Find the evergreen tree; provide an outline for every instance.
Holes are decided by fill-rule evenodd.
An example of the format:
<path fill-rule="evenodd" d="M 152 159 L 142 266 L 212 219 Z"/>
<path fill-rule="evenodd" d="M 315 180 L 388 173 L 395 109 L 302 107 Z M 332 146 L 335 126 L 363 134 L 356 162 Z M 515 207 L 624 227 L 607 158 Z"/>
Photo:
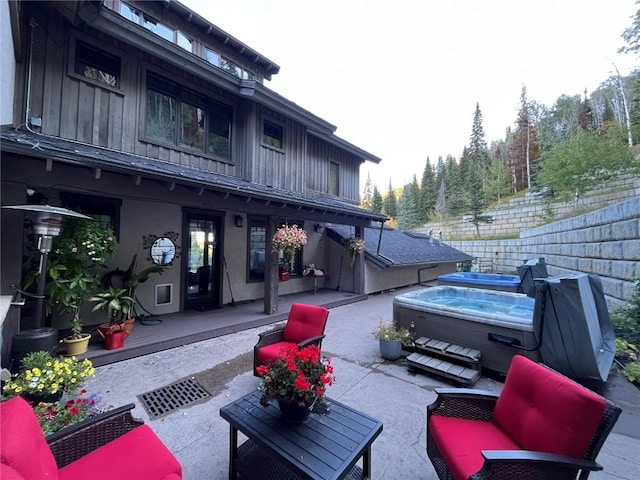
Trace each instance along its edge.
<path fill-rule="evenodd" d="M 462 212 L 464 208 L 464 196 L 463 181 L 458 164 L 453 156 L 448 155 L 445 164 L 445 172 L 444 176 L 446 196 L 447 215 L 455 216 Z"/>
<path fill-rule="evenodd" d="M 436 184 L 436 175 L 428 157 L 426 163 L 423 173 L 420 189 L 420 201 L 419 210 L 421 223 L 425 223 L 429 221 L 430 217 L 435 213 L 435 209 L 438 192 Z"/>
<path fill-rule="evenodd" d="M 516 128 L 513 133 L 507 159 L 507 167 L 511 172 L 513 192 L 532 187 L 533 167 L 539 156 L 539 143 L 537 129 L 531 111 L 530 104 L 526 96 L 526 87 L 523 85 L 520 100 L 520 108 L 516 122 Z"/>
<path fill-rule="evenodd" d="M 482 174 L 480 165 L 471 165 L 468 171 L 465 180 L 466 200 L 465 205 L 466 211 L 471 217 L 468 221 L 476 226 L 476 236 L 480 237 L 479 226 L 480 222 L 489 224 L 493 222 L 493 217 L 488 215 L 482 215 L 486 207 L 486 203 L 482 186 Z"/>
<path fill-rule="evenodd" d="M 407 184 L 403 187 L 403 191 L 397 205 L 398 215 L 397 214 L 398 229 L 405 231 L 413 229 L 418 225 L 418 213 L 416 209 L 416 201 L 417 203 L 416 192 L 417 180 L 413 183 Z"/>
<path fill-rule="evenodd" d="M 365 182 L 362 200 L 361 203 L 361 207 L 365 209 L 371 210 L 373 205 L 373 187 L 369 172 L 368 172 L 366 182 Z"/>
<path fill-rule="evenodd" d="M 373 188 L 373 192 L 372 209 L 373 210 L 380 213 L 383 211 L 383 198 L 379 190 L 375 184 L 374 184 Z"/>
<path fill-rule="evenodd" d="M 472 133 L 470 139 L 470 144 L 467 153 L 469 161 L 476 169 L 480 176 L 482 189 L 484 189 L 487 179 L 487 175 L 490 165 L 490 160 L 483 125 L 482 113 L 477 102 L 473 118 Z"/>
<path fill-rule="evenodd" d="M 585 88 L 584 94 L 584 98 L 579 107 L 578 114 L 578 122 L 580 126 L 583 130 L 590 130 L 594 127 L 593 110 L 591 104 L 587 95 L 587 91 Z"/>
<path fill-rule="evenodd" d="M 383 206 L 383 210 L 385 214 L 394 219 L 397 218 L 398 213 L 397 208 L 397 201 L 395 193 L 390 179 L 387 194 L 384 199 Z"/>

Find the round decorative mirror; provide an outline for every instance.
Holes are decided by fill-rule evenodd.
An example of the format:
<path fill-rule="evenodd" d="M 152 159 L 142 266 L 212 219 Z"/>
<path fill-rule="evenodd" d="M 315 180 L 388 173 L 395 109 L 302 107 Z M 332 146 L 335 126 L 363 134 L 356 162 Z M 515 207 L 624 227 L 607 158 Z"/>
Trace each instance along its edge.
<path fill-rule="evenodd" d="M 167 237 L 158 237 L 153 243 L 150 248 L 150 253 L 153 263 L 163 266 L 171 264 L 175 257 L 176 253 L 176 247 L 173 241 Z"/>

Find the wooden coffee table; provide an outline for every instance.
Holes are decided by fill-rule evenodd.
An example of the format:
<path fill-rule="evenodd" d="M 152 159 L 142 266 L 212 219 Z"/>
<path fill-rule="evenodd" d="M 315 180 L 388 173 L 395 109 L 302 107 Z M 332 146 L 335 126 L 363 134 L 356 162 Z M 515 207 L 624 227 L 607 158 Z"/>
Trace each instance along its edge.
<path fill-rule="evenodd" d="M 279 478 L 292 479 L 316 479 L 327 480 L 371 478 L 371 445 L 384 428 L 381 422 L 337 401 L 326 398 L 324 402 L 330 409 L 325 414 L 311 413 L 309 420 L 303 424 L 293 425 L 287 423 L 282 419 L 276 402 L 265 408 L 259 402 L 262 392 L 255 391 L 220 409 L 220 416 L 230 423 L 229 479 L 236 479 L 240 473 L 241 478 L 274 480 Z M 248 439 L 238 447 L 238 431 L 242 432 Z M 362 468 L 355 465 L 362 456 Z"/>

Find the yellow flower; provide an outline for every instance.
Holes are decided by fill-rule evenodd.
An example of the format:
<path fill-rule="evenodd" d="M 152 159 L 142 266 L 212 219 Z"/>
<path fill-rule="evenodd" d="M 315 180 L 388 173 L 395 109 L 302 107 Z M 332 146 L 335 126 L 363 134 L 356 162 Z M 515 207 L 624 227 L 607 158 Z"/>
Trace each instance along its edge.
<path fill-rule="evenodd" d="M 16 393 L 18 393 L 22 392 L 23 388 L 14 384 L 14 389 Z"/>
<path fill-rule="evenodd" d="M 38 376 L 38 378 L 41 374 L 41 370 L 37 367 L 32 369 L 32 372 L 34 376 Z"/>
<path fill-rule="evenodd" d="M 38 384 L 36 388 L 39 390 L 45 389 L 43 388 L 45 387 L 44 384 L 40 383 L 41 384 Z"/>

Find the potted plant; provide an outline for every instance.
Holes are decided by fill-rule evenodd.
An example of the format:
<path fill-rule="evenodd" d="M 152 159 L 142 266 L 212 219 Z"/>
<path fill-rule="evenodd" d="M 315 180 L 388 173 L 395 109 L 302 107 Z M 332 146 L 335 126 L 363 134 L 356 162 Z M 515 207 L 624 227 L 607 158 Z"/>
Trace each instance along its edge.
<path fill-rule="evenodd" d="M 365 243 L 364 240 L 358 237 L 351 236 L 344 239 L 344 243 L 346 251 L 351 267 L 353 267 L 358 254 L 364 251 L 365 247 Z"/>
<path fill-rule="evenodd" d="M 260 402 L 263 406 L 268 406 L 273 399 L 277 400 L 282 414 L 285 420 L 296 423 L 308 419 L 311 407 L 317 402 L 323 402 L 326 388 L 334 383 L 335 379 L 330 359 L 322 359 L 320 349 L 317 345 L 311 345 L 299 350 L 295 344 L 287 347 L 284 358 L 278 360 L 269 366 L 263 365 L 257 367 L 257 373 L 262 378 L 260 389 L 263 393 Z"/>
<path fill-rule="evenodd" d="M 295 263 L 295 252 L 307 243 L 307 235 L 305 230 L 295 224 L 291 226 L 283 225 L 279 228 L 278 228 L 272 239 L 272 251 L 275 252 L 283 251 L 284 265 L 289 267 L 292 271 Z"/>
<path fill-rule="evenodd" d="M 91 361 L 87 359 L 80 361 L 73 357 L 68 358 L 54 357 L 48 352 L 42 351 L 37 351 L 27 354 L 22 360 L 20 369 L 17 374 L 6 381 L 3 390 L 3 397 L 21 396 L 32 402 L 54 402 L 59 400 L 63 393 L 74 394 L 78 392 L 86 380 L 94 374 L 94 368 Z"/>
<path fill-rule="evenodd" d="M 411 346 L 413 343 L 411 333 L 405 328 L 397 328 L 395 324 L 391 323 L 382 323 L 381 321 L 374 334 L 379 341 L 380 353 L 382 357 L 388 360 L 396 360 L 402 356 L 402 346 Z"/>
<path fill-rule="evenodd" d="M 124 288 L 117 288 L 111 286 L 96 294 L 89 300 L 96 303 L 91 311 L 105 310 L 109 319 L 108 323 L 99 326 L 97 330 L 99 334 L 105 341 L 105 345 L 107 349 L 121 348 L 124 344 L 124 340 L 128 334 L 124 325 L 124 319 L 129 318 L 133 309 L 134 299 L 128 295 L 128 290 Z"/>
<path fill-rule="evenodd" d="M 96 220 L 70 217 L 66 219 L 60 236 L 54 237 L 47 265 L 47 282 L 45 283 L 46 307 L 47 315 L 55 311 L 62 315 L 69 316 L 71 335 L 62 339 L 67 349 L 67 355 L 77 355 L 86 352 L 91 334 L 84 333 L 80 315 L 81 309 L 99 283 L 101 273 L 118 246 L 112 228 Z M 37 272 L 26 281 L 26 287 L 37 282 Z"/>

